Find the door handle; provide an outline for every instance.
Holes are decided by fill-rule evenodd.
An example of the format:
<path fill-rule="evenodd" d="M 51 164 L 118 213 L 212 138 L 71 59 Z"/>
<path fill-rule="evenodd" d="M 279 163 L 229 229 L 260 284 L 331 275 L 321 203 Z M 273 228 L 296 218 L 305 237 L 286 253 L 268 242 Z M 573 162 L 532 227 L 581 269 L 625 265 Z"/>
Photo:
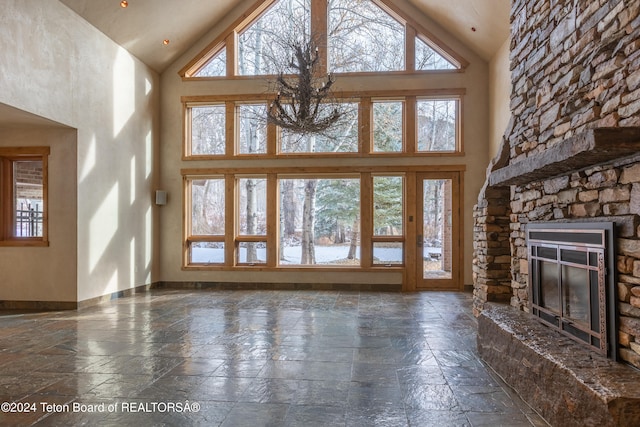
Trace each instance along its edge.
<path fill-rule="evenodd" d="M 416 242 L 416 243 L 418 247 L 422 247 L 423 245 L 423 235 L 417 235 Z"/>

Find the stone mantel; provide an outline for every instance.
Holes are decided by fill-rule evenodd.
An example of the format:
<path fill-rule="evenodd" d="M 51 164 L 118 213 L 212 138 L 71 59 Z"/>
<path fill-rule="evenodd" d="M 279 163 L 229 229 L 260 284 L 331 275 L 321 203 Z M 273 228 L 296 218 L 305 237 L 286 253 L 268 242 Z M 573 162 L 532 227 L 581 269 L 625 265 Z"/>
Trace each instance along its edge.
<path fill-rule="evenodd" d="M 591 129 L 562 141 L 554 145 L 542 152 L 528 157 L 522 160 L 493 171 L 489 177 L 489 185 L 495 187 L 500 186 L 519 185 L 567 174 L 587 168 L 635 155 L 640 153 L 640 127 L 619 127 L 617 128 L 603 128 Z"/>

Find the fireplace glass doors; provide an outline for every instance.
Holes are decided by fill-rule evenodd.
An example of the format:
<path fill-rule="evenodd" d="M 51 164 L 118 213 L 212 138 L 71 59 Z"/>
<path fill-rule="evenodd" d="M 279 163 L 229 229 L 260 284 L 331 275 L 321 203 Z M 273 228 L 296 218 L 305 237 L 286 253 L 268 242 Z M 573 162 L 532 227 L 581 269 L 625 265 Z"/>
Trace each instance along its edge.
<path fill-rule="evenodd" d="M 611 352 L 615 351 L 615 307 L 614 282 L 611 277 L 614 270 L 608 265 L 613 259 L 611 237 L 613 230 L 613 223 L 576 223 L 548 224 L 527 224 L 527 236 L 531 313 L 544 323 L 579 341 L 584 343 L 603 354 L 615 357 Z"/>

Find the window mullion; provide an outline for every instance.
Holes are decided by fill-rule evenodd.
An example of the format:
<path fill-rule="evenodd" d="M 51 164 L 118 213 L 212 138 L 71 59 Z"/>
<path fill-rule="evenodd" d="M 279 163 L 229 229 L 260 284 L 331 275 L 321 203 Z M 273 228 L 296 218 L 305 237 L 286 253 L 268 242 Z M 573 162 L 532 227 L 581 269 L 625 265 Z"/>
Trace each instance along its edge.
<path fill-rule="evenodd" d="M 370 97 L 364 97 L 360 99 L 359 111 L 360 131 L 359 139 L 360 143 L 359 151 L 365 155 L 371 154 L 372 149 L 372 128 L 373 130 L 372 121 L 372 102 Z"/>
<path fill-rule="evenodd" d="M 239 126 L 236 126 L 236 111 L 235 102 L 231 101 L 227 101 L 225 104 L 225 156 L 231 157 L 235 155 L 236 151 L 237 130 Z"/>
<path fill-rule="evenodd" d="M 238 204 L 236 197 L 236 184 L 235 176 L 232 174 L 225 174 L 225 225 L 224 264 L 226 266 L 232 266 L 236 265 L 236 256 L 235 243 L 236 227 L 235 214 Z"/>
<path fill-rule="evenodd" d="M 276 267 L 278 262 L 279 254 L 279 231 L 278 233 L 280 215 L 279 210 L 279 204 L 277 174 L 271 173 L 267 175 L 267 205 L 266 209 L 267 213 L 267 267 Z"/>
<path fill-rule="evenodd" d="M 405 71 L 415 71 L 416 65 L 415 54 L 415 50 L 416 30 L 411 26 L 405 23 Z"/>
<path fill-rule="evenodd" d="M 226 49 L 226 73 L 227 77 L 233 77 L 238 75 L 238 50 L 237 48 L 238 34 L 236 30 L 230 32 L 225 41 Z"/>
<path fill-rule="evenodd" d="M 318 48 L 318 52 L 320 59 L 320 63 L 317 69 L 318 75 L 327 75 L 327 53 L 328 43 L 327 36 L 328 32 L 327 28 L 328 24 L 328 0 L 311 0 L 311 35 L 312 39 Z"/>
<path fill-rule="evenodd" d="M 405 132 L 404 141 L 405 141 L 404 148 L 406 154 L 411 155 L 416 152 L 417 140 L 417 129 L 416 125 L 417 115 L 417 100 L 416 96 L 407 96 L 405 99 L 405 105 L 404 112 L 405 116 L 404 125 Z"/>
<path fill-rule="evenodd" d="M 361 209 L 361 243 L 360 247 L 361 255 L 361 266 L 365 268 L 371 267 L 373 264 L 372 241 L 373 227 L 373 186 L 371 173 L 361 173 Z"/>

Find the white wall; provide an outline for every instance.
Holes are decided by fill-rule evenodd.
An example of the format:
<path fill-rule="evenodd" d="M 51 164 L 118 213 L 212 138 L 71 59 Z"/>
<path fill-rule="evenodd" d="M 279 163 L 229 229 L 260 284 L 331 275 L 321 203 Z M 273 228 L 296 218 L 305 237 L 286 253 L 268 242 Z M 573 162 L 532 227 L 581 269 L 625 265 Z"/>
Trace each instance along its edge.
<path fill-rule="evenodd" d="M 152 260 L 157 248 L 154 238 L 157 212 L 152 203 L 158 144 L 158 75 L 57 0 L 4 0 L 0 17 L 0 102 L 77 129 L 76 152 L 65 159 L 76 162 L 51 171 L 49 179 L 72 176 L 71 180 L 77 183 L 75 193 L 66 188 L 52 189 L 48 199 L 60 198 L 76 209 L 66 212 L 77 221 L 77 235 L 59 236 L 50 226 L 51 244 L 45 251 L 55 258 L 71 239 L 77 248 L 74 297 L 67 293 L 70 277 L 53 275 L 38 264 L 37 248 L 19 250 L 25 261 L 16 265 L 9 262 L 19 252 L 13 248 L 0 248 L 0 266 L 4 281 L 14 281 L 30 269 L 39 270 L 24 285 L 9 292 L 6 286 L 0 286 L 0 299 L 57 301 L 66 300 L 81 301 L 156 281 Z M 49 291 L 53 289 L 66 289 L 61 296 Z M 52 159 L 59 154 L 58 148 L 52 148 Z M 13 145 L 14 141 L 4 141 L 2 145 Z"/>
<path fill-rule="evenodd" d="M 183 82 L 177 72 L 232 23 L 234 16 L 239 16 L 252 1 L 245 1 L 173 64 L 162 73 L 161 80 L 162 99 L 161 104 L 162 127 L 161 162 L 161 186 L 168 191 L 170 197 L 168 205 L 162 209 L 161 255 L 160 260 L 162 281 L 298 282 L 343 283 L 400 283 L 403 277 L 398 273 L 388 273 L 266 272 L 226 271 L 185 271 L 181 269 L 182 245 L 182 191 L 181 168 L 209 167 L 210 163 L 182 160 L 182 105 L 179 97 L 190 95 L 216 95 L 264 91 L 263 82 L 251 82 L 246 80 L 222 81 Z M 486 167 L 489 161 L 488 67 L 487 63 L 427 18 L 419 18 L 422 14 L 407 2 L 403 1 L 398 5 L 471 63 L 464 73 L 401 77 L 341 78 L 336 82 L 337 90 L 349 90 L 453 88 L 465 88 L 464 107 L 464 138 L 465 156 L 439 157 L 415 157 L 401 161 L 403 165 L 422 165 L 465 164 L 467 169 L 464 175 L 464 284 L 471 284 L 472 236 L 472 207 L 476 202 L 478 192 L 484 180 Z M 265 167 L 277 164 L 281 166 L 330 166 L 356 164 L 361 165 L 379 164 L 379 159 L 298 159 L 287 162 L 280 159 L 260 161 L 260 166 Z M 243 161 L 222 161 L 215 164 L 220 167 L 243 167 Z"/>

